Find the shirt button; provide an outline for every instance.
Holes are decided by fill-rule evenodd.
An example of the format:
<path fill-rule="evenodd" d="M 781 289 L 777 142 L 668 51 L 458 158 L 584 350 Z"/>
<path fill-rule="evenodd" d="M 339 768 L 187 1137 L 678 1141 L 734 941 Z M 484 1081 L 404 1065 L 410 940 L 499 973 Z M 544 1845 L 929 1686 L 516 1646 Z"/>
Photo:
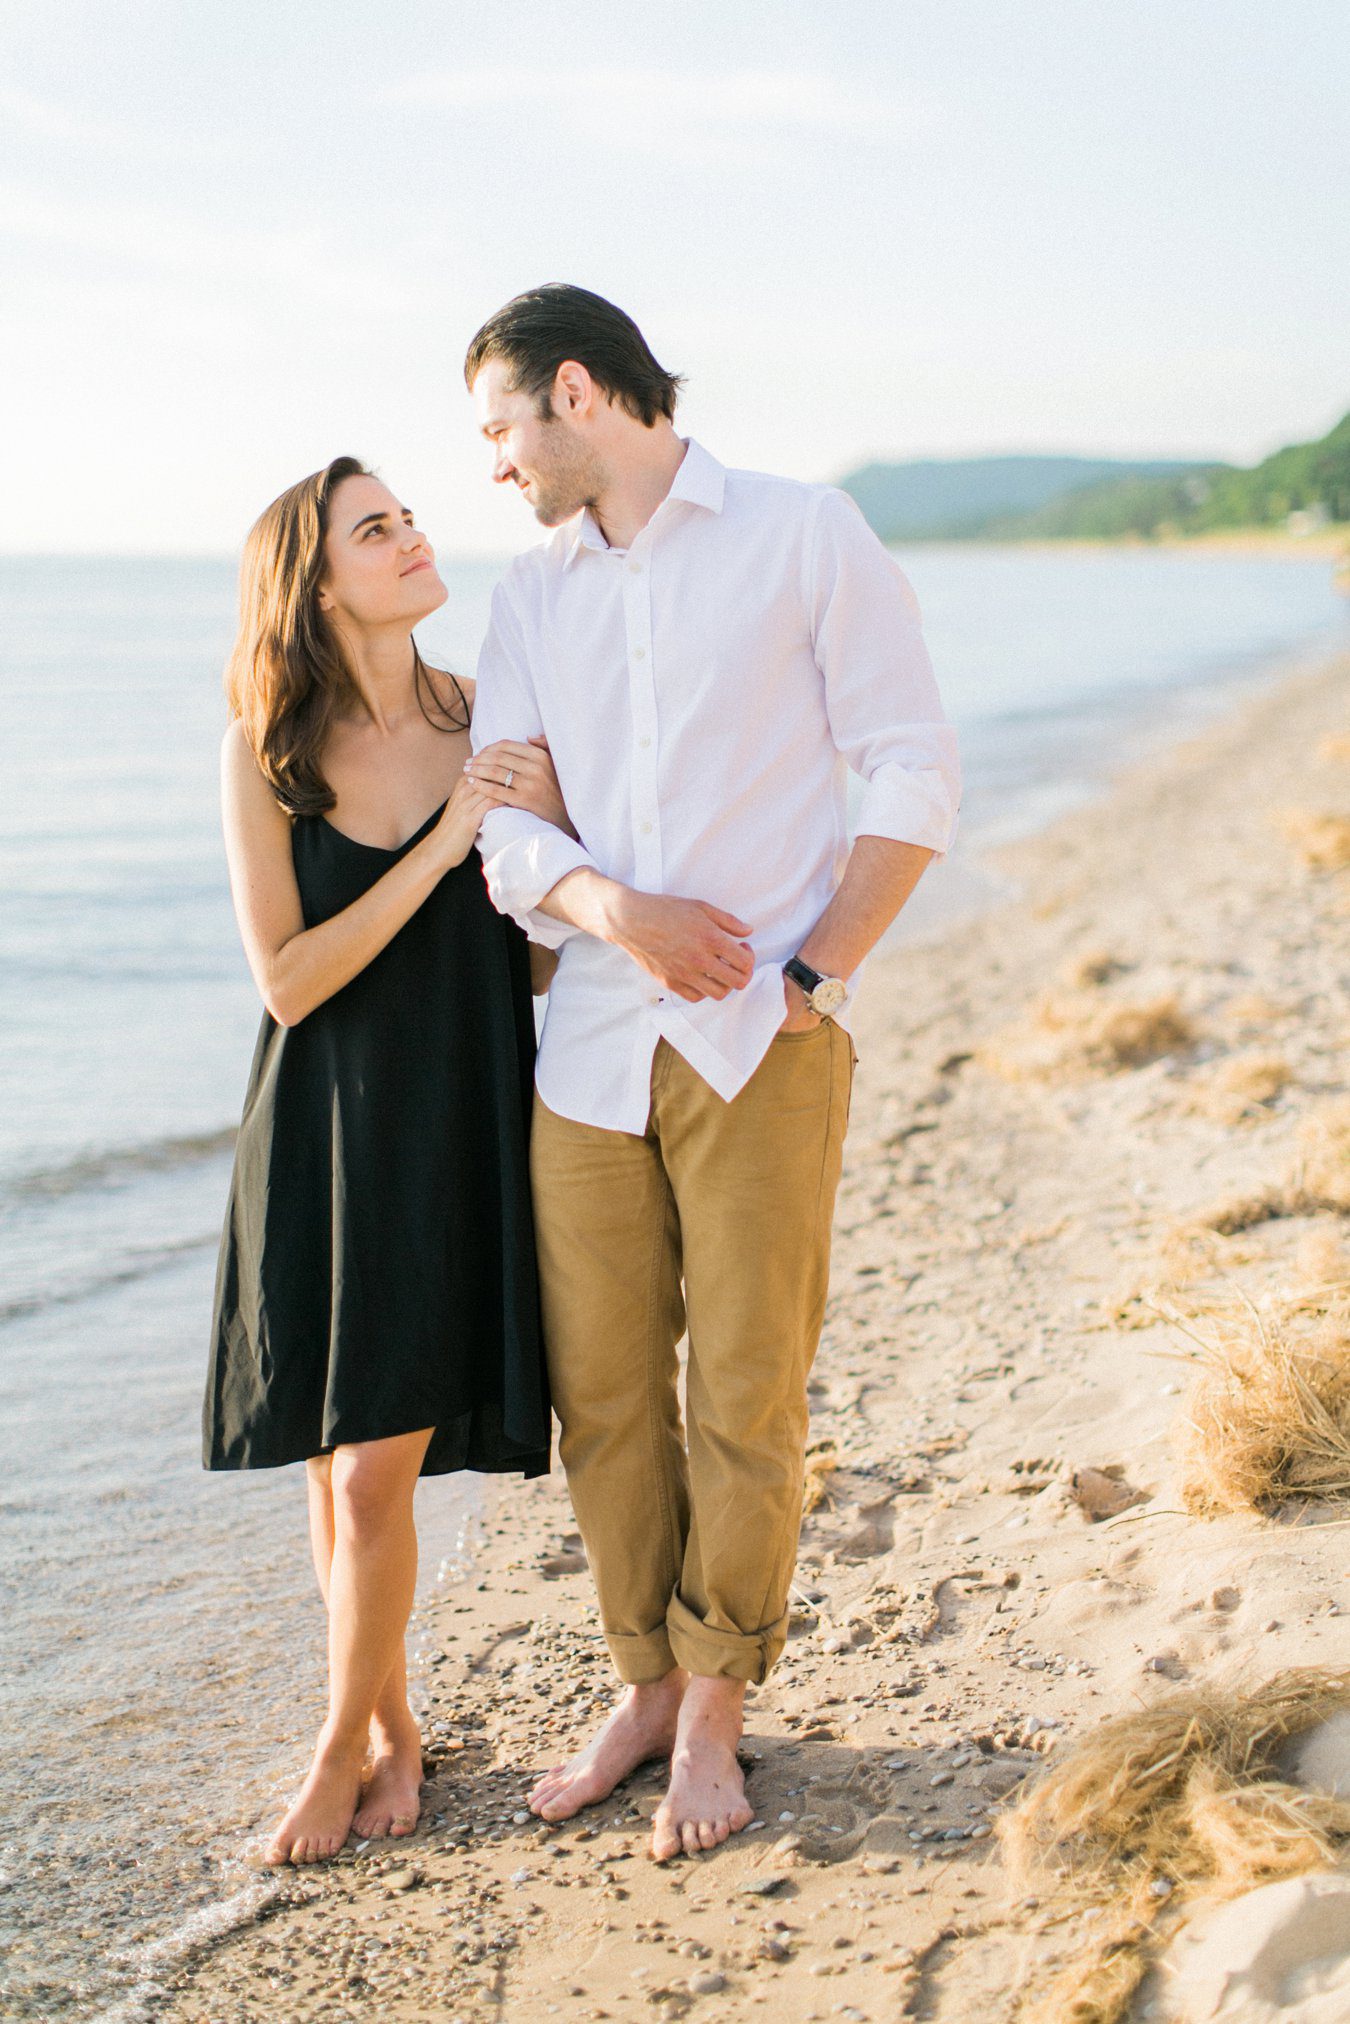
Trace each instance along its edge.
<path fill-rule="evenodd" d="M 639 647 L 634 650 L 634 659 L 638 661 L 645 659 L 646 655 L 644 648 Z"/>
<path fill-rule="evenodd" d="M 644 736 L 638 741 L 641 749 L 649 749 L 652 742 L 650 737 Z"/>
<path fill-rule="evenodd" d="M 641 563 L 637 561 L 630 561 L 629 566 L 630 572 L 636 574 L 641 573 L 642 567 Z"/>

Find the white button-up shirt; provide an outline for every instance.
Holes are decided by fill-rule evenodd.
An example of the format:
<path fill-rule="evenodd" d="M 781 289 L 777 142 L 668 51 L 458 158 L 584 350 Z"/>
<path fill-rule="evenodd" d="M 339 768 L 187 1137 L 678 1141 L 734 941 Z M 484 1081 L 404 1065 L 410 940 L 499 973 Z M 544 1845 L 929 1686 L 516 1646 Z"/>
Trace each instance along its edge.
<path fill-rule="evenodd" d="M 640 1135 L 647 1127 L 652 1056 L 662 1036 L 728 1101 L 758 1066 L 786 1015 L 781 964 L 799 949 L 838 888 L 849 852 L 845 786 L 850 767 L 866 782 L 855 830 L 946 851 L 953 833 L 960 786 L 954 734 L 943 715 L 909 582 L 842 491 L 726 468 L 691 440 L 668 495 L 627 551 L 611 548 L 588 510 L 513 563 L 494 595 L 490 630 L 481 654 L 472 734 L 475 746 L 545 732 L 578 841 L 521 810 L 495 809 L 483 822 L 480 843 L 491 899 L 538 940 L 561 949 L 537 1059 L 537 1088 L 549 1108 L 572 1119 Z M 546 894 L 572 870 L 587 866 L 641 891 L 704 900 L 750 924 L 755 971 L 745 989 L 691 1004 L 671 994 L 616 947 L 535 911 Z"/>

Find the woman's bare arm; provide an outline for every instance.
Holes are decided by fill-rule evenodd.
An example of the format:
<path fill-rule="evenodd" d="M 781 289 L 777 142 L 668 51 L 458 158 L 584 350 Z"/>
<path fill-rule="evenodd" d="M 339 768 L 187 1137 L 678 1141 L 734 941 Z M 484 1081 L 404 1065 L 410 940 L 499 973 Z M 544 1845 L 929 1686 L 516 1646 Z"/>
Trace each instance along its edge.
<path fill-rule="evenodd" d="M 450 868 L 462 861 L 474 843 L 486 804 L 472 781 L 460 777 L 435 828 L 356 901 L 326 922 L 306 929 L 292 859 L 291 828 L 236 721 L 227 732 L 222 751 L 222 807 L 231 890 L 248 964 L 268 1011 L 282 1026 L 294 1026 L 358 974 L 395 936 Z"/>
<path fill-rule="evenodd" d="M 532 992 L 536 998 L 547 994 L 558 965 L 558 952 L 532 941 L 528 944 Z"/>

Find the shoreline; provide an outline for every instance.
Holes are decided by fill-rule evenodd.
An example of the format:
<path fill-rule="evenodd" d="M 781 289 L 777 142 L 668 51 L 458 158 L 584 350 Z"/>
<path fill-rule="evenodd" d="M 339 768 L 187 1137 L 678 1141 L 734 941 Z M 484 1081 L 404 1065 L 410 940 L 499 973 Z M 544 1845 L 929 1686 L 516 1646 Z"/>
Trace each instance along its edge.
<path fill-rule="evenodd" d="M 1060 1740 L 1179 1681 L 1261 1677 L 1286 1664 L 1350 1664 L 1350 1618 L 1326 1607 L 1344 1588 L 1338 1532 L 1240 1516 L 1204 1521 L 1181 1514 L 1169 1435 L 1185 1391 L 1180 1338 L 1138 1299 L 1159 1283 L 1169 1233 L 1207 1204 L 1287 1171 L 1301 1124 L 1336 1088 L 1336 939 L 1345 937 L 1347 876 L 1304 867 L 1279 826 L 1283 809 L 1350 816 L 1350 764 L 1322 747 L 1345 729 L 1350 662 L 1291 674 L 1170 750 L 1128 766 L 1095 800 L 978 862 L 1004 891 L 941 935 L 879 952 L 860 996 L 858 1069 L 824 1338 L 812 1383 L 815 1506 L 804 1522 L 793 1629 L 783 1665 L 747 1699 L 746 1755 L 757 1826 L 711 1856 L 657 1871 L 644 1853 L 661 1779 L 650 1769 L 576 1821 L 548 1829 L 523 1810 L 529 1772 L 584 1737 L 612 1693 L 563 1480 L 495 1487 L 470 1575 L 419 1614 L 429 1782 L 419 1834 L 277 1882 L 260 1921 L 202 1951 L 173 1976 L 163 2014 L 192 2023 L 369 2016 L 372 1998 L 394 2019 L 672 2018 L 894 2016 L 1003 2019 L 1041 1935 L 1031 1906 L 1011 1912 L 990 1832 L 1002 1800 Z M 1137 1068 L 1039 1070 L 1033 1002 L 1072 969 L 1096 966 L 1104 1003 L 1178 1001 L 1192 1037 Z M 1278 1049 L 1289 1071 L 1282 1093 L 1245 1116 L 1212 1101 L 1227 1063 Z M 1285 1265 L 1313 1219 L 1291 1218 L 1226 1249 L 1225 1269 L 1249 1281 Z M 1081 1469 L 1124 1471 L 1138 1506 L 1091 1524 L 1067 1488 Z"/>
<path fill-rule="evenodd" d="M 889 549 L 922 550 L 926 548 L 981 549 L 1050 553 L 1072 551 L 1197 553 L 1224 556 L 1245 555 L 1350 564 L 1350 523 L 1335 523 L 1307 535 L 1294 535 L 1277 528 L 1250 527 L 1213 530 L 1204 533 L 1149 536 L 1136 534 L 1111 537 L 1065 536 L 899 536 L 884 542 Z"/>

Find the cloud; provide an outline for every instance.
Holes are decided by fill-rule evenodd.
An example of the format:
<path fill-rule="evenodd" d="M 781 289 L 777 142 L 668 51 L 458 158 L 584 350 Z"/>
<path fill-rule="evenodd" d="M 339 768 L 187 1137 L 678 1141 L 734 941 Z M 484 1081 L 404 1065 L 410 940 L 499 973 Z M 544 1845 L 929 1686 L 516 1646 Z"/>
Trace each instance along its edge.
<path fill-rule="evenodd" d="M 199 211 L 176 206 L 57 195 L 15 183 L 0 183 L 0 241 L 25 242 L 37 249 L 38 260 L 11 274 L 11 295 L 39 293 L 64 271 L 77 281 L 90 313 L 120 293 L 149 287 L 204 290 L 220 301 L 224 289 L 234 312 L 244 303 L 267 307 L 269 315 L 288 304 L 298 315 L 318 309 L 340 314 L 348 321 L 409 311 L 418 299 L 415 281 L 378 249 L 353 245 L 328 226 L 315 222 L 250 226 L 206 220 Z"/>
<path fill-rule="evenodd" d="M 162 130 L 90 114 L 85 109 L 12 88 L 0 87 L 0 119 L 29 139 L 58 148 L 147 160 L 233 160 L 253 150 L 237 136 L 225 132 L 218 123 L 194 124 Z"/>
<path fill-rule="evenodd" d="M 818 135 L 839 131 L 855 138 L 913 126 L 923 109 L 907 107 L 862 85 L 811 72 L 759 70 L 698 73 L 635 67 L 504 69 L 467 66 L 405 79 L 383 90 L 383 102 L 470 114 L 542 112 L 583 131 L 588 145 L 667 150 L 683 135 L 736 149 L 758 140 L 784 138 L 807 130 Z"/>

